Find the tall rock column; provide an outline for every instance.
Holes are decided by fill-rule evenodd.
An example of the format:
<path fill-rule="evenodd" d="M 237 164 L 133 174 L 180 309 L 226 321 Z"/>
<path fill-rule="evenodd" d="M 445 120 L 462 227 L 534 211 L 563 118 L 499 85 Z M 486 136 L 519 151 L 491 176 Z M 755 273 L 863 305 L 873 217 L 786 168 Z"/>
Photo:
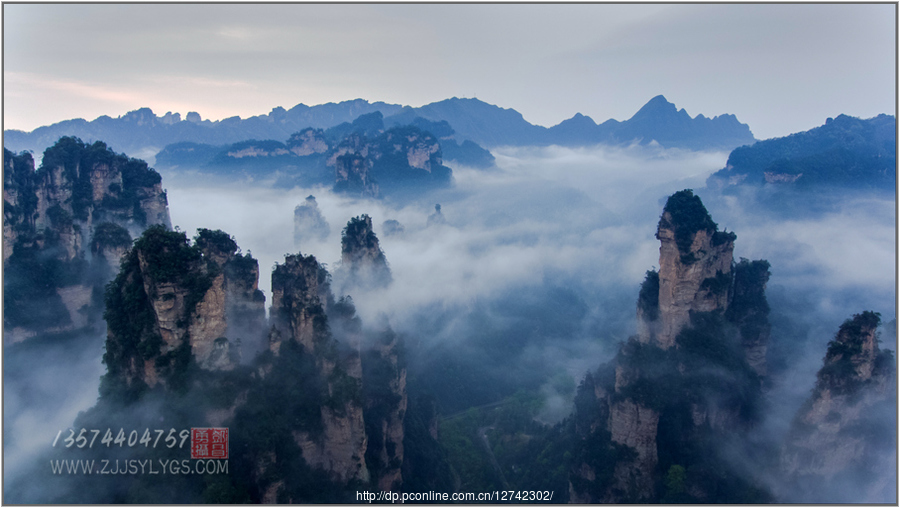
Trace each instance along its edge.
<path fill-rule="evenodd" d="M 363 354 L 363 389 L 366 407 L 365 419 L 369 442 L 366 458 L 379 489 L 387 491 L 399 491 L 403 481 L 401 468 L 404 458 L 404 421 L 408 404 L 406 385 L 406 368 L 402 344 L 399 337 L 389 328 L 377 336 L 374 342 Z"/>
<path fill-rule="evenodd" d="M 342 291 L 353 288 L 368 289 L 382 288 L 388 286 L 392 281 L 392 275 L 387 263 L 387 259 L 380 247 L 379 241 L 374 232 L 371 218 L 364 214 L 349 221 L 342 234 L 342 257 L 339 275 L 342 282 Z"/>
<path fill-rule="evenodd" d="M 272 298 L 271 315 L 278 327 L 285 328 L 286 335 L 304 346 L 309 352 L 314 353 L 318 343 L 325 340 L 329 335 L 325 310 L 328 300 L 325 288 L 328 275 L 313 256 L 305 256 L 298 254 L 285 257 L 285 263 L 277 265 L 272 275 Z"/>
<path fill-rule="evenodd" d="M 895 360 L 891 351 L 879 349 L 877 333 L 880 317 L 877 313 L 866 311 L 844 322 L 833 340 L 829 343 L 823 366 L 817 374 L 817 381 L 811 397 L 801 408 L 794 419 L 788 439 L 782 451 L 781 468 L 788 481 L 783 494 L 788 502 L 835 502 L 896 503 L 896 415 L 897 405 Z"/>
<path fill-rule="evenodd" d="M 368 442 L 363 415 L 363 403 L 361 393 L 361 372 L 359 351 L 345 344 L 338 343 L 331 334 L 326 314 L 327 308 L 335 304 L 328 281 L 329 275 L 314 257 L 297 254 L 286 257 L 284 264 L 276 266 L 272 276 L 273 297 L 271 315 L 279 333 L 270 334 L 274 341 L 291 340 L 302 346 L 306 354 L 312 355 L 320 378 L 325 382 L 326 402 L 320 406 L 320 431 L 315 433 L 303 428 L 292 430 L 294 440 L 301 450 L 308 465 L 328 471 L 338 481 L 359 480 L 368 482 L 369 478 L 365 457 Z M 283 346 L 272 342 L 269 350 L 280 351 Z"/>
<path fill-rule="evenodd" d="M 679 331 L 690 322 L 690 312 L 726 311 L 728 304 L 728 290 L 730 286 L 734 241 L 736 237 L 733 233 L 719 232 L 699 198 L 690 189 L 675 193 L 668 199 L 658 226 L 656 237 L 660 240 L 659 279 L 659 332 L 652 338 L 649 333 L 641 337 L 642 342 L 653 340 L 664 350 L 672 346 Z"/>
<path fill-rule="evenodd" d="M 769 274 L 767 261 L 733 263 L 734 233 L 720 232 L 702 203 L 689 189 L 669 197 L 659 222 L 657 237 L 660 241 L 660 270 L 648 271 L 640 289 L 637 306 L 638 334 L 622 345 L 614 359 L 586 378 L 575 399 L 578 454 L 570 476 L 570 498 L 577 502 L 710 502 L 717 498 L 715 483 L 744 481 L 719 457 L 718 445 L 757 422 L 761 394 L 760 373 L 765 372 L 765 350 L 768 337 L 768 307 L 764 293 Z M 671 472 L 692 471 L 674 493 L 663 480 Z"/>

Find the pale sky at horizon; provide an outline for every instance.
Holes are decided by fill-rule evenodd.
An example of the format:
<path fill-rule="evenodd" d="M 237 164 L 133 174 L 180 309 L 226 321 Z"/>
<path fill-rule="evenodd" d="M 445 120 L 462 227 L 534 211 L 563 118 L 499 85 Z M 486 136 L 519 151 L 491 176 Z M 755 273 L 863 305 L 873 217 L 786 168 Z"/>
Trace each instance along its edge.
<path fill-rule="evenodd" d="M 896 110 L 896 4 L 325 4 L 4 4 L 4 128 L 27 130 L 72 118 L 116 117 L 145 106 L 157 113 L 198 111 L 204 119 L 254 116 L 301 103 L 312 105 L 358 98 L 415 106 L 454 97 L 472 97 L 520 112 L 530 122 L 550 127 L 580 112 L 600 123 L 610 118 L 626 120 L 654 95 L 661 94 L 693 116 L 733 113 L 760 139 L 782 136 L 823 124 L 826 118 L 844 114 L 866 118 Z"/>

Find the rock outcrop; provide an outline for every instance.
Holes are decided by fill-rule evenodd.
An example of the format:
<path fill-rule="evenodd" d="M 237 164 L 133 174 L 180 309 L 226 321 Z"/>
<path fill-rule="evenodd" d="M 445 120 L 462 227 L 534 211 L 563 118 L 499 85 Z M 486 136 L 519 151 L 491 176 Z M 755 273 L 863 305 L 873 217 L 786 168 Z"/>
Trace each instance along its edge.
<path fill-rule="evenodd" d="M 371 174 L 384 192 L 388 193 L 414 189 L 447 187 L 451 182 L 451 169 L 443 165 L 442 148 L 437 138 L 431 133 L 412 126 L 403 126 L 386 130 L 372 141 L 370 151 L 373 162 Z"/>
<path fill-rule="evenodd" d="M 294 238 L 295 244 L 303 244 L 303 242 L 311 240 L 316 241 L 324 241 L 330 233 L 330 227 L 318 207 L 315 197 L 311 195 L 306 198 L 304 203 L 296 206 L 294 210 Z"/>
<path fill-rule="evenodd" d="M 210 488 L 218 500 L 265 502 L 351 501 L 354 497 L 343 490 L 362 486 L 399 491 L 403 486 L 404 441 L 407 405 L 405 360 L 402 339 L 385 326 L 378 333 L 364 330 L 350 297 L 333 298 L 330 275 L 314 256 L 290 255 L 273 269 L 270 320 L 265 320 L 263 294 L 257 289 L 258 263 L 250 256 L 241 254 L 234 240 L 224 232 L 200 229 L 192 244 L 183 233 L 154 225 L 133 243 L 106 295 L 108 334 L 104 359 L 108 370 L 101 383 L 101 405 L 136 414 L 142 401 L 179 408 L 166 418 L 186 418 L 194 424 L 232 428 L 235 458 L 242 464 L 233 476 L 237 490 Z M 115 251 L 114 240 L 92 247 L 99 255 Z M 361 221 L 371 233 L 371 221 Z M 121 232 L 110 227 L 110 237 Z"/>
<path fill-rule="evenodd" d="M 823 366 L 819 371 L 813 393 L 795 417 L 788 440 L 782 451 L 781 468 L 788 480 L 783 497 L 790 502 L 845 502 L 896 503 L 896 366 L 892 351 L 879 349 L 877 331 L 881 316 L 868 310 L 842 323 L 834 340 L 829 343 Z"/>
<path fill-rule="evenodd" d="M 732 232 L 720 232 L 700 200 L 690 189 L 673 194 L 667 202 L 659 223 L 656 236 L 660 241 L 659 272 L 649 272 L 642 286 L 637 308 L 638 340 L 644 343 L 653 343 L 665 350 L 674 346 L 676 336 L 691 322 L 691 315 L 701 313 L 719 313 L 739 329 L 742 344 L 748 362 L 759 375 L 766 375 L 766 353 L 770 329 L 768 322 L 769 307 L 765 297 L 765 289 L 769 276 L 769 263 L 763 260 L 751 261 L 742 258 L 739 263 L 734 263 L 733 252 L 736 235 Z"/>
<path fill-rule="evenodd" d="M 34 173 L 34 161 L 32 155 L 27 152 L 17 155 L 4 149 L 4 173 L 3 196 L 4 203 L 3 234 L 3 258 L 4 264 L 12 254 L 20 234 L 27 234 L 35 231 L 34 214 L 37 201 L 35 188 L 36 180 Z"/>
<path fill-rule="evenodd" d="M 322 129 L 308 128 L 291 135 L 286 144 L 289 148 L 291 152 L 298 156 L 307 156 L 315 154 L 323 154 L 329 150 L 329 146 Z"/>
<path fill-rule="evenodd" d="M 441 147 L 437 137 L 414 126 L 399 126 L 384 131 L 381 119 L 377 117 L 375 125 L 368 125 L 365 130 L 354 122 L 355 131 L 343 139 L 328 157 L 327 164 L 335 169 L 335 191 L 377 197 L 382 193 L 389 193 L 411 189 L 442 187 L 450 185 L 452 171 L 443 164 Z"/>
<path fill-rule="evenodd" d="M 280 352 L 285 346 L 276 341 L 292 341 L 302 347 L 302 351 L 313 358 L 328 401 L 320 407 L 319 435 L 315 435 L 306 429 L 293 429 L 295 443 L 301 448 L 307 465 L 328 471 L 336 481 L 360 480 L 364 482 L 370 480 L 365 458 L 368 440 L 363 415 L 363 407 L 361 391 L 362 373 L 358 344 L 340 343 L 332 336 L 326 313 L 336 304 L 330 290 L 329 275 L 314 257 L 298 254 L 285 257 L 285 263 L 277 266 L 272 276 L 273 299 L 270 313 L 277 333 L 273 334 L 269 347 Z"/>
<path fill-rule="evenodd" d="M 325 129 L 309 127 L 294 133 L 284 142 L 273 139 L 256 138 L 221 146 L 186 141 L 168 145 L 157 156 L 157 164 L 173 169 L 193 168 L 223 176 L 248 179 L 273 178 L 276 186 L 284 187 L 329 185 L 336 192 L 362 197 L 377 198 L 387 194 L 401 195 L 405 192 L 419 192 L 451 185 L 452 171 L 443 164 L 442 142 L 455 153 L 477 166 L 493 165 L 493 156 L 468 140 L 460 147 L 452 138 L 452 129 L 445 123 L 428 122 L 420 118 L 409 124 L 386 127 L 381 113 L 373 112 Z"/>
<path fill-rule="evenodd" d="M 273 294 L 270 315 L 284 332 L 277 335 L 294 340 L 311 352 L 315 352 L 318 343 L 327 339 L 330 333 L 327 325 L 326 308 L 332 298 L 328 281 L 330 276 L 314 257 L 299 254 L 285 257 L 285 263 L 277 265 L 272 275 L 272 288 Z M 272 347 L 279 347 L 273 343 Z"/>
<path fill-rule="evenodd" d="M 750 261 L 742 258 L 734 267 L 733 289 L 730 295 L 730 304 L 724 316 L 739 329 L 742 347 L 747 362 L 758 375 L 763 377 L 768 374 L 766 357 L 771 327 L 768 320 L 770 309 L 765 294 L 765 290 L 770 274 L 770 264 L 764 260 Z"/>
<path fill-rule="evenodd" d="M 366 458 L 373 476 L 373 481 L 382 491 L 398 491 L 402 488 L 403 478 L 401 469 L 404 459 L 404 421 L 408 405 L 406 385 L 406 369 L 402 344 L 399 337 L 389 329 L 381 333 L 364 353 L 363 360 L 363 387 L 366 404 L 365 422 L 369 440 Z"/>
<path fill-rule="evenodd" d="M 240 361 L 242 340 L 252 344 L 261 342 L 260 332 L 265 329 L 264 296 L 257 288 L 258 264 L 252 257 L 238 253 L 236 243 L 222 231 L 199 230 L 193 245 L 189 243 L 184 233 L 168 231 L 163 226 L 152 226 L 138 239 L 124 260 L 121 271 L 111 285 L 106 297 L 108 333 L 105 358 L 108 368 L 105 383 L 108 390 L 141 392 L 145 387 L 178 383 L 187 365 L 193 363 L 206 370 L 232 370 Z"/>
<path fill-rule="evenodd" d="M 659 223 L 656 236 L 660 241 L 658 311 L 659 327 L 642 324 L 640 328 L 646 332 L 639 339 L 644 342 L 653 341 L 664 350 L 672 347 L 677 334 L 689 321 L 691 312 L 711 312 L 727 310 L 735 234 L 720 232 L 698 198 L 689 190 L 674 194 L 668 200 Z M 639 320 L 645 321 L 642 310 L 639 305 Z M 657 333 L 646 333 L 656 329 Z"/>
<path fill-rule="evenodd" d="M 89 324 L 98 318 L 101 302 L 83 297 L 93 291 L 99 294 L 113 274 L 110 267 L 118 267 L 119 259 L 130 244 L 132 236 L 140 234 L 146 227 L 156 224 L 170 226 L 166 195 L 162 188 L 160 175 L 141 161 L 114 153 L 102 141 L 87 145 L 77 138 L 64 137 L 45 151 L 40 168 L 36 172 L 31 154 L 16 155 L 4 150 L 4 271 L 8 280 L 3 289 L 17 300 L 5 317 L 4 324 L 8 339 L 44 332 L 69 330 Z M 47 287 L 58 295 L 44 294 Z M 42 313 L 55 314 L 36 319 Z"/>
<path fill-rule="evenodd" d="M 270 313 L 274 324 L 270 337 L 270 350 L 278 355 L 290 340 L 311 355 L 324 385 L 327 402 L 322 405 L 317 434 L 307 429 L 294 429 L 293 436 L 309 466 L 327 471 L 335 481 L 369 481 L 385 490 L 399 490 L 402 485 L 401 465 L 404 458 L 404 420 L 407 406 L 405 362 L 401 340 L 389 329 L 373 334 L 365 333 L 349 296 L 335 300 L 331 290 L 330 276 L 313 256 L 297 255 L 287 256 L 284 264 L 277 266 L 273 275 L 273 305 Z M 351 221 L 344 242 L 350 256 L 344 266 L 371 267 L 373 259 L 380 259 L 382 267 L 386 268 L 384 257 L 371 230 L 371 221 L 366 215 Z"/>
<path fill-rule="evenodd" d="M 370 175 L 370 170 L 373 162 L 369 157 L 369 146 L 366 137 L 359 133 L 354 133 L 343 140 L 328 158 L 328 165 L 333 166 L 335 171 L 334 190 L 338 192 L 361 195 L 371 197 L 379 197 L 379 186 Z"/>
<path fill-rule="evenodd" d="M 372 289 L 387 287 L 392 281 L 392 276 L 385 256 L 381 248 L 377 237 L 374 232 L 371 218 L 367 214 L 353 218 L 349 221 L 342 234 L 342 256 L 339 274 L 342 282 L 342 290 L 352 288 Z"/>
<path fill-rule="evenodd" d="M 576 398 L 576 459 L 570 474 L 570 499 L 575 502 L 727 502 L 714 494 L 716 481 L 747 481 L 721 460 L 715 443 L 752 427 L 758 419 L 757 410 L 761 393 L 760 375 L 765 374 L 765 354 L 768 337 L 768 307 L 764 292 L 769 265 L 763 261 L 733 263 L 734 233 L 719 232 L 699 198 L 687 189 L 668 198 L 656 232 L 660 243 L 660 272 L 649 271 L 641 287 L 637 308 L 638 334 L 623 345 L 614 359 L 584 380 Z M 664 477 L 671 468 L 711 472 L 691 478 L 677 492 L 662 488 Z"/>

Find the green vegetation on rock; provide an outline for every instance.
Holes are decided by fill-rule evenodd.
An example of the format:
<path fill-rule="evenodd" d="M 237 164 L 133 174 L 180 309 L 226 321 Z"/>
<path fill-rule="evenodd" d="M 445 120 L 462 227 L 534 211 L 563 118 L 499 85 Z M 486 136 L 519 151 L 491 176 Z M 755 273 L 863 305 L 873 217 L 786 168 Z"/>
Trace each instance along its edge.
<path fill-rule="evenodd" d="M 691 188 L 676 192 L 669 197 L 663 210 L 663 215 L 660 220 L 659 227 L 673 230 L 677 247 L 683 264 L 692 264 L 696 259 L 694 255 L 690 250 L 696 233 L 702 230 L 710 234 L 712 245 L 721 245 L 729 241 L 735 241 L 736 235 L 732 232 L 718 232 L 716 223 L 712 219 L 699 197 L 694 195 Z M 665 217 L 666 213 L 670 215 L 670 220 Z M 657 239 L 659 239 L 659 231 L 657 231 Z"/>

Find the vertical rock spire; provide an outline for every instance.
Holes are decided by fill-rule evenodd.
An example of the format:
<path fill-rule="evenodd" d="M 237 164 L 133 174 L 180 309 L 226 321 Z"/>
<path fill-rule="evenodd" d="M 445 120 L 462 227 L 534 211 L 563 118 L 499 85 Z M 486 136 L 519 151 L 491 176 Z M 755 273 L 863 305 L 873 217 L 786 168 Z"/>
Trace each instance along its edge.
<path fill-rule="evenodd" d="M 672 194 L 668 199 L 659 222 L 656 236 L 660 241 L 658 315 L 660 322 L 658 327 L 644 327 L 644 334 L 639 338 L 644 342 L 653 341 L 665 350 L 672 346 L 678 333 L 689 321 L 691 312 L 726 311 L 728 304 L 735 233 L 717 232 L 717 226 L 697 196 L 689 189 Z"/>
<path fill-rule="evenodd" d="M 341 277 L 345 288 L 357 287 L 364 289 L 384 288 L 392 282 L 391 272 L 387 264 L 387 260 L 381 248 L 377 237 L 374 232 L 371 218 L 366 214 L 350 219 L 343 232 L 342 242 Z"/>

